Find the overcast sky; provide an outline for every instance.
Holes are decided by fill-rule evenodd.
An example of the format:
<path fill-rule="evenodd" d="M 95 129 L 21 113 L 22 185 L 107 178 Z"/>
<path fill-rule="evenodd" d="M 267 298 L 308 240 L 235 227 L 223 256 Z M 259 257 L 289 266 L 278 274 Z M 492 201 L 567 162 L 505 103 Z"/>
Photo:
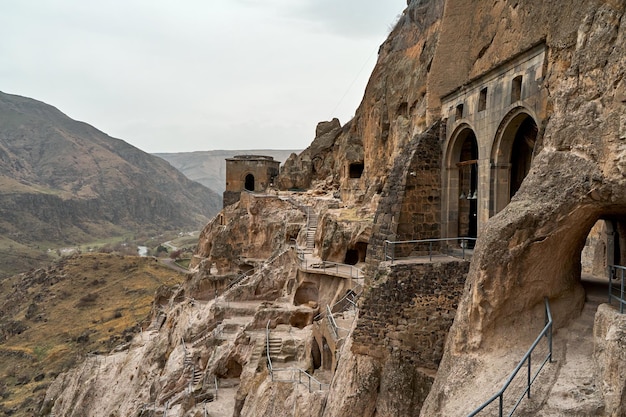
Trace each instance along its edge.
<path fill-rule="evenodd" d="M 343 125 L 354 115 L 377 57 L 378 48 L 406 6 L 406 0 L 114 0 L 100 2 L 80 0 L 0 0 L 0 91 L 34 98 L 52 105 L 74 119 L 86 122 L 114 137 L 122 139 L 147 152 L 177 152 L 224 149 L 303 149 L 312 141 L 317 122 L 337 116 Z"/>

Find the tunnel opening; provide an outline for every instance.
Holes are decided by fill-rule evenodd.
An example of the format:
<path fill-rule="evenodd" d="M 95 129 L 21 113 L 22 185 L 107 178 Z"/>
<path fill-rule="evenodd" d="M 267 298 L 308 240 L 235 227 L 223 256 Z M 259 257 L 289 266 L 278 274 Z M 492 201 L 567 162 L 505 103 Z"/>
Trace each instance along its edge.
<path fill-rule="evenodd" d="M 610 286 L 620 286 L 623 261 L 626 257 L 624 250 L 626 246 L 626 216 L 609 215 L 600 217 L 591 228 L 587 234 L 580 258 L 581 266 L 581 283 L 585 291 L 585 301 L 597 304 L 609 301 Z"/>

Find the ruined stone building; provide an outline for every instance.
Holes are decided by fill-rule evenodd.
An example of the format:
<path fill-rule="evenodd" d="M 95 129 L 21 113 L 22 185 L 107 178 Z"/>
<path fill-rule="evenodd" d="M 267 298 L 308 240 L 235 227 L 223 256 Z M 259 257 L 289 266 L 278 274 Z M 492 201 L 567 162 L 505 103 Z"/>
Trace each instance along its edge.
<path fill-rule="evenodd" d="M 234 157 L 226 159 L 226 188 L 223 194 L 223 206 L 225 207 L 239 200 L 240 195 L 242 191 L 257 192 L 265 191 L 271 185 L 273 185 L 275 179 L 278 175 L 279 171 L 280 162 L 274 160 L 272 156 L 250 155 L 238 155 Z"/>

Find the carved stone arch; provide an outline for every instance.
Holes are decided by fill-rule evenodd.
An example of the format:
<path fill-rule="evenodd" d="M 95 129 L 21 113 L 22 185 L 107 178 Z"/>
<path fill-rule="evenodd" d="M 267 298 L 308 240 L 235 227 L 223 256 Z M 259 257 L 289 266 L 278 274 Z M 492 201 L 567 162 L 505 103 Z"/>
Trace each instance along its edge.
<path fill-rule="evenodd" d="M 446 189 L 446 201 L 444 205 L 444 217 L 446 225 L 445 229 L 446 237 L 457 237 L 464 236 L 477 237 L 478 219 L 477 215 L 478 199 L 477 194 L 479 174 L 477 161 L 480 159 L 478 141 L 474 128 L 466 122 L 462 122 L 455 129 L 448 140 L 444 157 L 444 182 Z"/>
<path fill-rule="evenodd" d="M 495 135 L 491 151 L 491 159 L 492 173 L 491 177 L 492 201 L 490 205 L 490 212 L 491 216 L 502 210 L 510 201 L 519 188 L 523 179 L 528 173 L 530 165 L 538 147 L 539 133 L 537 118 L 533 111 L 523 106 L 516 106 L 505 115 L 500 123 Z"/>
<path fill-rule="evenodd" d="M 450 135 L 445 147 L 444 162 L 446 169 L 459 162 L 463 140 L 466 139 L 464 135 L 470 131 L 475 134 L 476 130 L 472 125 L 466 122 L 463 122 L 456 126 L 452 134 Z"/>

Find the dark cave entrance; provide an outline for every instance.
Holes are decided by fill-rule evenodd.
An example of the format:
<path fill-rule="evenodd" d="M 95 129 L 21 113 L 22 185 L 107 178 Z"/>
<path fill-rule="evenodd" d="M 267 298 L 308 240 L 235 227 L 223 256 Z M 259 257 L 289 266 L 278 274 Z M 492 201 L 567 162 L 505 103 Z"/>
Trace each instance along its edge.
<path fill-rule="evenodd" d="M 361 262 L 364 262 L 366 258 L 367 248 L 367 242 L 358 242 L 352 247 L 347 249 L 344 260 L 344 263 L 348 265 L 355 265 Z"/>
<path fill-rule="evenodd" d="M 322 363 L 322 357 L 320 349 L 316 339 L 314 338 L 313 338 L 311 350 L 311 354 L 313 370 L 319 369 L 321 367 Z"/>
<path fill-rule="evenodd" d="M 364 163 L 362 162 L 354 162 L 356 163 L 351 163 L 349 166 L 349 177 L 355 179 L 361 178 L 362 175 L 364 171 Z"/>

